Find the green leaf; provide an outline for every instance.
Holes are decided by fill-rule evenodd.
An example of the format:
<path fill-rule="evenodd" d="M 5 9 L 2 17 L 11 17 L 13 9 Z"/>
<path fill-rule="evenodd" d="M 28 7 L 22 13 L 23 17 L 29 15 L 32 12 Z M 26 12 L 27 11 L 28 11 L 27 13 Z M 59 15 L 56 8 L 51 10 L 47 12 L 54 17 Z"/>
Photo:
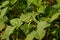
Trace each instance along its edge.
<path fill-rule="evenodd" d="M 30 5 L 32 5 L 30 4 L 34 1 L 32 0 L 27 0 L 27 4 Z"/>
<path fill-rule="evenodd" d="M 42 39 L 45 35 L 45 30 L 43 29 L 47 27 L 51 25 L 45 21 L 40 21 L 37 26 L 37 34 L 39 35 L 39 39 L 42 40 Z"/>
<path fill-rule="evenodd" d="M 15 28 L 16 27 L 7 26 L 6 30 L 2 33 L 1 38 L 4 39 L 9 40 L 9 37 L 12 32 L 13 34 L 13 32 Z"/>
<path fill-rule="evenodd" d="M 9 1 L 4 1 L 1 6 L 2 7 L 4 7 L 8 5 L 9 3 Z"/>
<path fill-rule="evenodd" d="M 40 37 L 37 30 L 36 29 L 35 37 L 36 39 L 40 39 Z"/>
<path fill-rule="evenodd" d="M 55 8 L 48 6 L 47 6 L 45 10 L 45 15 L 49 17 L 50 17 L 55 14 L 58 10 Z"/>
<path fill-rule="evenodd" d="M 60 14 L 60 13 L 57 13 L 52 16 L 50 21 L 52 22 L 53 21 L 56 19 L 57 19 Z"/>
<path fill-rule="evenodd" d="M 19 18 L 15 18 L 15 19 L 10 20 L 11 25 L 14 27 L 14 26 L 18 27 L 21 26 L 22 23 Z"/>
<path fill-rule="evenodd" d="M 4 21 L 2 20 L 0 20 L 0 31 L 2 31 L 2 26 L 4 23 Z"/>
<path fill-rule="evenodd" d="M 52 6 L 53 8 L 58 9 L 60 8 L 60 4 L 55 4 L 57 5 Z"/>
<path fill-rule="evenodd" d="M 45 21 L 41 21 L 39 22 L 38 23 L 37 28 L 38 30 L 42 30 L 47 27 L 51 25 Z"/>
<path fill-rule="evenodd" d="M 4 21 L 5 23 L 8 19 L 5 15 L 4 17 L 0 19 L 0 30 L 1 32 L 5 24 Z"/>
<path fill-rule="evenodd" d="M 44 6 L 39 6 L 41 7 L 37 9 L 37 12 L 42 13 L 44 13 L 46 7 Z"/>
<path fill-rule="evenodd" d="M 40 6 L 42 1 L 43 0 L 27 0 L 28 5 L 31 5 L 31 3 L 36 4 L 34 5 Z"/>
<path fill-rule="evenodd" d="M 42 0 L 38 0 L 38 4 L 36 4 L 40 7 L 42 4 Z"/>
<path fill-rule="evenodd" d="M 6 14 L 8 7 L 7 7 L 3 9 L 2 10 L 0 15 L 0 19 L 1 18 Z"/>
<path fill-rule="evenodd" d="M 5 16 L 4 17 L 0 19 L 0 20 L 4 20 L 2 21 L 7 22 L 8 18 L 9 17 Z"/>
<path fill-rule="evenodd" d="M 36 21 L 35 16 L 38 14 L 30 13 L 25 13 L 27 14 L 22 14 L 20 17 L 21 20 L 28 23 L 29 22 L 33 21 L 31 20 Z"/>
<path fill-rule="evenodd" d="M 37 30 L 37 34 L 36 35 L 38 36 L 35 36 L 37 39 L 42 40 L 45 35 L 46 31 L 44 30 Z"/>
<path fill-rule="evenodd" d="M 28 14 L 22 14 L 20 17 L 21 20 L 28 23 L 29 22 L 32 20 L 31 13 L 26 13 Z"/>
<path fill-rule="evenodd" d="M 11 5 L 12 4 L 16 3 L 17 0 L 10 0 Z"/>
<path fill-rule="evenodd" d="M 51 18 L 47 17 L 43 17 L 39 19 L 45 21 L 47 22 L 50 22 Z"/>
<path fill-rule="evenodd" d="M 57 32 L 58 31 L 54 30 L 50 33 L 52 34 L 56 34 Z"/>
<path fill-rule="evenodd" d="M 35 36 L 36 32 L 34 31 L 29 34 L 27 36 L 25 40 L 33 40 L 33 39 Z"/>
<path fill-rule="evenodd" d="M 34 4 L 40 7 L 42 2 L 42 0 L 33 0 L 33 4 Z"/>
<path fill-rule="evenodd" d="M 29 28 L 28 24 L 25 23 L 25 24 L 20 27 L 21 31 L 22 29 L 24 33 L 27 34 L 29 33 Z"/>
<path fill-rule="evenodd" d="M 33 4 L 37 5 L 39 0 L 33 0 Z"/>
<path fill-rule="evenodd" d="M 57 3 L 60 4 L 60 0 L 57 0 Z"/>

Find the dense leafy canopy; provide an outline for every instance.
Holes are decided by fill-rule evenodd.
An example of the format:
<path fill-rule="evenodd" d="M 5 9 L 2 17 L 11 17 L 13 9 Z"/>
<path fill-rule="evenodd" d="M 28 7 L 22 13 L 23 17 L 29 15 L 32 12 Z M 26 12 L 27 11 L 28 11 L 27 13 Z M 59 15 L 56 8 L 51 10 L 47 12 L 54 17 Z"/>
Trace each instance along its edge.
<path fill-rule="evenodd" d="M 0 0 L 0 40 L 60 40 L 60 0 Z"/>

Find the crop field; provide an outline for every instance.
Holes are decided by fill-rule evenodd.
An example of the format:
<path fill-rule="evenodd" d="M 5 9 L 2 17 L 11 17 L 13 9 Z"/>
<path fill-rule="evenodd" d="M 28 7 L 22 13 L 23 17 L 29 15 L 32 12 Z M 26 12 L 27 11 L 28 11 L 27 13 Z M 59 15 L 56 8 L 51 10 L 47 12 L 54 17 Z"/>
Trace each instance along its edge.
<path fill-rule="evenodd" d="M 0 40 L 60 40 L 60 0 L 0 0 Z"/>

